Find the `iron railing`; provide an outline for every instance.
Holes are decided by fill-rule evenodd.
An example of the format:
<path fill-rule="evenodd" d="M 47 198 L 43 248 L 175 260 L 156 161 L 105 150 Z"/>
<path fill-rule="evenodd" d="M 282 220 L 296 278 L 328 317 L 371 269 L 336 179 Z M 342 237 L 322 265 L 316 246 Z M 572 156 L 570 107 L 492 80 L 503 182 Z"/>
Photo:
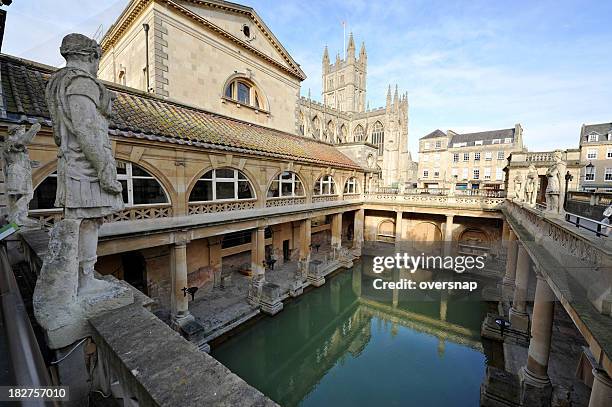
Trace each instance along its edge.
<path fill-rule="evenodd" d="M 612 225 L 608 224 L 585 217 L 575 214 L 567 212 L 565 215 L 565 220 L 574 225 L 580 229 L 581 228 L 589 231 L 595 233 L 597 237 L 607 237 L 612 229 Z"/>

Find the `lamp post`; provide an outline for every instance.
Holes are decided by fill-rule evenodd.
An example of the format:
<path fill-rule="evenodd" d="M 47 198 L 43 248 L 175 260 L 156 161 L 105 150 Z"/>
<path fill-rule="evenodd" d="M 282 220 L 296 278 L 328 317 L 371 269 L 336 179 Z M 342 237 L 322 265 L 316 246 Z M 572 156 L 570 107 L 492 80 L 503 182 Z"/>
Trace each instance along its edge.
<path fill-rule="evenodd" d="M 573 180 L 573 176 L 571 175 L 569 171 L 567 171 L 567 173 L 565 175 L 565 191 L 564 196 L 563 209 L 566 210 L 567 201 L 568 195 L 568 186 L 569 182 Z"/>

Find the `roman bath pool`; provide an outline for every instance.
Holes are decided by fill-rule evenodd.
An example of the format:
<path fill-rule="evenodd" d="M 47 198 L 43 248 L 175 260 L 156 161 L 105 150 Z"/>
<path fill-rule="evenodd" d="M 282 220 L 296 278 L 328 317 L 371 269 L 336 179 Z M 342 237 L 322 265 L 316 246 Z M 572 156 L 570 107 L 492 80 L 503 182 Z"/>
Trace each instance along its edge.
<path fill-rule="evenodd" d="M 372 281 L 382 275 L 371 273 L 371 258 L 365 257 L 360 263 L 329 278 L 325 285 L 287 303 L 283 311 L 274 317 L 265 317 L 213 348 L 212 355 L 245 380 L 282 406 L 479 406 L 479 389 L 485 374 L 486 361 L 480 336 L 480 326 L 487 310 L 487 304 L 479 301 L 479 294 L 462 291 L 437 291 L 373 290 Z M 394 279 L 390 271 L 385 279 Z"/>

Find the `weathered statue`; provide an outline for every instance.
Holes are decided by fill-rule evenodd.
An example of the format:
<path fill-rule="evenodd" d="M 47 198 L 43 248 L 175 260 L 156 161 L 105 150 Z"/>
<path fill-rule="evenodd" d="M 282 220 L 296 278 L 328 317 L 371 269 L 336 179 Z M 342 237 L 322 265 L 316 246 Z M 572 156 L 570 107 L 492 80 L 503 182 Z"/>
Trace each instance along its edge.
<path fill-rule="evenodd" d="M 457 176 L 451 176 L 449 180 L 449 185 L 448 196 L 454 196 L 455 194 L 457 180 Z"/>
<path fill-rule="evenodd" d="M 522 201 L 523 195 L 523 190 L 522 192 L 523 184 L 523 178 L 521 174 L 522 173 L 517 173 L 514 178 L 514 190 L 515 196 L 517 200 Z"/>
<path fill-rule="evenodd" d="M 553 164 L 548 169 L 546 175 L 548 179 L 548 182 L 546 190 L 546 195 L 547 211 L 556 214 L 563 214 L 563 208 L 564 178 L 566 166 L 562 159 L 562 152 L 559 150 L 555 150 L 553 154 Z"/>
<path fill-rule="evenodd" d="M 528 205 L 533 206 L 535 205 L 537 188 L 538 176 L 537 171 L 534 165 L 530 164 L 525 185 L 525 201 Z"/>
<path fill-rule="evenodd" d="M 36 123 L 26 132 L 26 125 L 20 125 L 10 126 L 8 130 L 8 136 L 5 142 L 2 153 L 4 168 L 6 193 L 8 198 L 8 221 L 13 222 L 20 226 L 34 226 L 38 225 L 36 221 L 28 218 L 28 205 L 33 196 L 32 177 L 32 171 L 28 154 L 27 146 L 32 140 L 40 129 L 40 124 Z"/>
<path fill-rule="evenodd" d="M 54 138 L 58 148 L 58 185 L 55 205 L 64 209 L 64 218 L 51 231 L 49 247 L 34 294 L 34 305 L 36 317 L 47 333 L 51 347 L 61 347 L 68 340 L 75 340 L 86 332 L 86 318 L 102 311 L 133 303 L 133 295 L 130 290 L 119 284 L 95 278 L 94 271 L 99 228 L 103 217 L 123 208 L 122 187 L 117 179 L 116 164 L 112 154 L 108 133 L 109 120 L 114 97 L 96 77 L 101 51 L 97 42 L 79 34 L 69 34 L 63 39 L 60 51 L 67 65 L 53 74 L 46 88 L 46 99 L 53 123 Z"/>

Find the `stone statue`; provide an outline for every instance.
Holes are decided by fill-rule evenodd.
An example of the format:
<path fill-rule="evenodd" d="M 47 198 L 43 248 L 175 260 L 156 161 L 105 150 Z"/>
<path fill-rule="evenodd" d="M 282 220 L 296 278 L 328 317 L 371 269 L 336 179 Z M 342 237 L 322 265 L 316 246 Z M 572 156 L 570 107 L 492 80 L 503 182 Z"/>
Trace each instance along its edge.
<path fill-rule="evenodd" d="M 514 178 L 514 190 L 515 196 L 518 201 L 522 201 L 523 196 L 522 194 L 523 182 L 523 178 L 521 174 L 522 173 L 517 173 Z"/>
<path fill-rule="evenodd" d="M 457 176 L 454 176 L 454 175 L 450 177 L 449 181 L 449 185 L 448 196 L 454 196 L 455 194 L 457 180 Z"/>
<path fill-rule="evenodd" d="M 96 78 L 101 50 L 95 41 L 79 34 L 68 34 L 62 41 L 60 52 L 66 60 L 66 66 L 52 75 L 46 88 L 46 99 L 53 123 L 54 139 L 58 147 L 57 191 L 55 205 L 64 209 L 64 219 L 53 228 L 50 238 L 49 248 L 34 295 L 34 306 L 37 319 L 46 330 L 51 347 L 59 347 L 68 340 L 75 340 L 85 335 L 86 319 L 98 312 L 133 303 L 133 295 L 130 289 L 108 280 L 97 279 L 94 275 L 99 228 L 103 217 L 123 208 L 122 187 L 117 179 L 116 164 L 111 151 L 108 129 L 114 95 Z"/>
<path fill-rule="evenodd" d="M 538 174 L 534 164 L 530 164 L 525 185 L 525 200 L 528 205 L 533 206 L 535 205 L 538 179 Z"/>
<path fill-rule="evenodd" d="M 6 140 L 2 151 L 3 165 L 3 169 L 5 176 L 5 186 L 8 199 L 8 221 L 13 222 L 20 226 L 29 226 L 33 227 L 39 224 L 35 221 L 28 218 L 28 205 L 33 196 L 32 173 L 27 146 L 32 140 L 41 128 L 40 124 L 36 123 L 26 132 L 26 125 L 20 125 L 10 126 L 8 130 L 8 136 Z"/>
<path fill-rule="evenodd" d="M 548 179 L 548 182 L 546 190 L 546 195 L 547 211 L 556 214 L 563 214 L 563 207 L 564 179 L 566 166 L 562 159 L 562 154 L 561 150 L 555 150 L 553 153 L 553 164 L 548 169 L 546 175 Z"/>

